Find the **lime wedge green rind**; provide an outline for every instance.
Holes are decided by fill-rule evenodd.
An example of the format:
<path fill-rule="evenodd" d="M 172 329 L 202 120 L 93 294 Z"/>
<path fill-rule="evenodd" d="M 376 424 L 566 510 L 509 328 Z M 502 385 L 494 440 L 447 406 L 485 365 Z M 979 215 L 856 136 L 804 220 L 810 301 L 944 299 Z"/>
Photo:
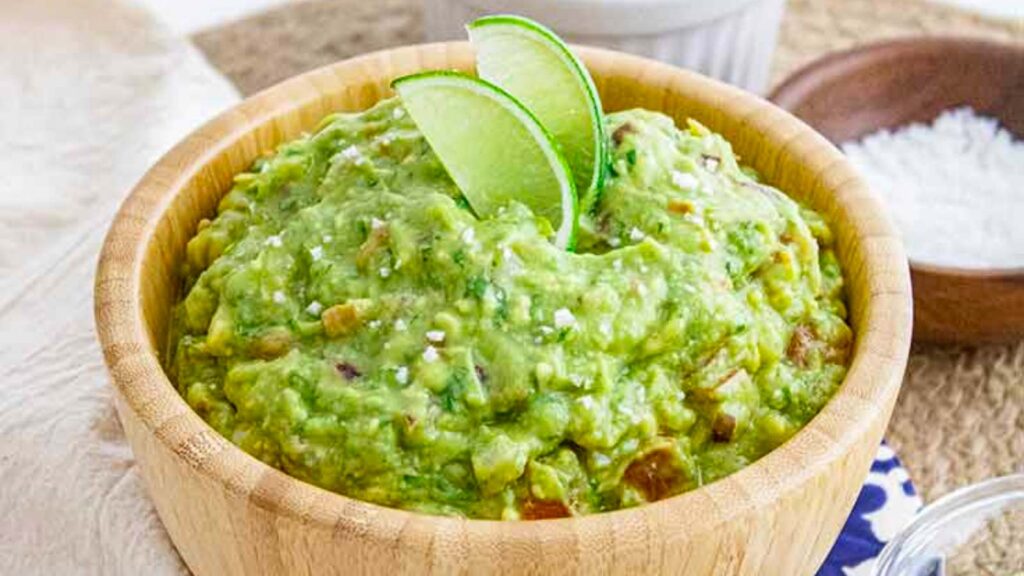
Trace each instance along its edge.
<path fill-rule="evenodd" d="M 481 79 L 457 72 L 433 71 L 402 77 L 392 83 L 404 106 L 476 214 L 482 218 L 490 217 L 513 201 L 520 202 L 549 221 L 555 230 L 554 245 L 570 250 L 575 241 L 578 218 L 576 190 L 571 170 L 554 139 L 535 116 L 513 97 L 502 89 Z"/>
<path fill-rule="evenodd" d="M 581 196 L 594 194 L 602 187 L 607 161 L 607 140 L 601 104 L 595 85 L 585 66 L 558 36 L 542 25 L 529 19 L 511 15 L 484 16 L 466 27 L 477 54 L 477 68 L 480 76 L 504 89 L 528 108 L 554 136 L 573 171 L 577 189 Z"/>

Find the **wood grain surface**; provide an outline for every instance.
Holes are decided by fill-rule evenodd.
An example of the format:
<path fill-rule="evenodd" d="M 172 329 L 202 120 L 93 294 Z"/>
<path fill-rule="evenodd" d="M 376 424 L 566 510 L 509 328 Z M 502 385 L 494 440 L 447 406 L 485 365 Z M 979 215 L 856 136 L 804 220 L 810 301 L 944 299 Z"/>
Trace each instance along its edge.
<path fill-rule="evenodd" d="M 881 129 L 891 129 L 914 122 L 931 122 L 944 110 L 968 105 L 981 114 L 995 118 L 1018 138 L 1024 138 L 1024 44 L 952 37 L 938 37 L 883 42 L 831 54 L 794 73 L 771 94 L 772 101 L 794 113 L 836 144 L 856 139 Z M 911 262 L 915 310 L 915 341 L 968 344 L 1014 341 L 1024 337 L 1024 269 L 974 270 Z"/>
<path fill-rule="evenodd" d="M 857 335 L 849 376 L 821 413 L 789 442 L 742 471 L 700 489 L 647 506 L 581 518 L 508 523 L 425 516 L 355 501 L 295 480 L 249 456 L 216 434 L 179 397 L 160 366 L 169 312 L 181 281 L 177 274 L 186 243 L 200 219 L 211 215 L 235 174 L 245 169 L 258 155 L 312 127 L 329 111 L 363 109 L 388 93 L 387 84 L 394 77 L 422 69 L 471 69 L 472 53 L 464 43 L 405 48 L 367 55 L 310 72 L 259 94 L 207 124 L 168 153 L 141 181 L 119 212 L 106 241 L 97 274 L 95 311 L 101 343 L 118 397 L 117 408 L 160 515 L 187 564 L 198 574 L 421 573 L 507 574 L 576 573 L 812 574 L 831 546 L 854 501 L 891 413 L 907 358 L 911 327 L 910 282 L 902 247 L 875 200 L 837 150 L 815 132 L 765 101 L 702 77 L 639 58 L 591 49 L 581 50 L 608 110 L 639 106 L 665 111 L 678 121 L 692 116 L 730 139 L 740 155 L 773 183 L 825 214 L 836 232 L 838 253 L 846 273 L 852 324 Z"/>

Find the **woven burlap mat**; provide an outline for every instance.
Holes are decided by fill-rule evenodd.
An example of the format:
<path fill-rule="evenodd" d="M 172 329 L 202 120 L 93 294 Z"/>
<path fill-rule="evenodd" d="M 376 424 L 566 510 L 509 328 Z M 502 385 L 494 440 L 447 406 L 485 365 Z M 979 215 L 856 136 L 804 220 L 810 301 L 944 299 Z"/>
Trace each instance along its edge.
<path fill-rule="evenodd" d="M 1014 344 L 967 349 L 915 346 L 888 437 L 903 459 L 922 495 L 929 501 L 961 485 L 1024 469 L 1024 342 Z M 210 60 L 247 95 L 308 69 L 364 52 L 421 41 L 421 9 L 418 0 L 317 0 L 290 3 L 272 11 L 198 34 L 193 39 Z M 997 21 L 920 0 L 790 0 L 772 75 L 775 81 L 826 52 L 877 39 L 908 35 L 955 34 L 1024 41 L 1024 21 Z"/>

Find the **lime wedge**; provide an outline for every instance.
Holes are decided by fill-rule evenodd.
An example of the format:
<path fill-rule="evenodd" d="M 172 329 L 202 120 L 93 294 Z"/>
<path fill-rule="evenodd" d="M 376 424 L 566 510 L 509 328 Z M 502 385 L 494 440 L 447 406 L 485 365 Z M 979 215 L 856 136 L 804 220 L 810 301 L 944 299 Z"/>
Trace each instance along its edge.
<path fill-rule="evenodd" d="M 571 172 L 552 137 L 526 108 L 502 89 L 477 78 L 458 73 L 436 71 L 405 76 L 394 81 L 392 85 L 401 98 L 406 109 L 477 215 L 481 218 L 491 216 L 511 201 L 517 201 L 531 208 L 535 214 L 547 218 L 556 231 L 554 244 L 567 250 L 573 245 L 578 217 L 576 194 Z"/>
<path fill-rule="evenodd" d="M 600 188 L 603 178 L 607 149 L 601 103 L 593 81 L 585 67 L 562 40 L 544 26 L 526 18 L 508 15 L 484 16 L 467 26 L 470 39 L 476 50 L 477 71 L 480 77 L 501 87 L 526 106 L 553 135 L 572 169 L 577 189 L 583 198 Z"/>

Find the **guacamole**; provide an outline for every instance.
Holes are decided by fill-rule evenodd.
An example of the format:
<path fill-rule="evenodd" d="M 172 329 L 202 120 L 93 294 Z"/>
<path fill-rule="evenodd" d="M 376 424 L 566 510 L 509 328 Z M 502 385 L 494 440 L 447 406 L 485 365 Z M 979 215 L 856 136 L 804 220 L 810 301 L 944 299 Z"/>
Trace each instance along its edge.
<path fill-rule="evenodd" d="M 174 311 L 167 368 L 184 398 L 211 426 L 250 454 L 300 479 L 360 500 L 421 512 L 493 519 L 537 519 L 594 513 L 652 502 L 714 481 L 747 465 L 785 441 L 818 413 L 844 377 L 853 335 L 846 323 L 841 272 L 825 221 L 742 168 L 726 140 L 693 121 L 683 130 L 662 114 L 638 109 L 606 115 L 612 150 L 604 189 L 582 198 L 579 232 L 573 253 L 551 245 L 552 224 L 514 203 L 491 219 L 477 219 L 397 99 L 391 98 L 362 113 L 331 115 L 314 133 L 284 145 L 238 177 L 212 220 L 204 220 L 186 250 L 184 297 Z"/>

